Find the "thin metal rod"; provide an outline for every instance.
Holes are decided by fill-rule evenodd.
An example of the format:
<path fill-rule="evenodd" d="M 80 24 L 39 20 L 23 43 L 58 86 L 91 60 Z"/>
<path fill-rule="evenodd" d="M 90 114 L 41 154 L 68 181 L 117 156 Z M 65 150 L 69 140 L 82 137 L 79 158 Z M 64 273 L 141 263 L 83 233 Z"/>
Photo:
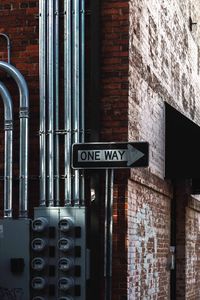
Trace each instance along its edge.
<path fill-rule="evenodd" d="M 68 132 L 65 136 L 64 145 L 65 148 L 64 153 L 65 177 L 65 192 L 64 205 L 66 206 L 71 204 L 72 200 L 72 183 L 71 176 L 72 178 L 71 169 L 71 156 L 72 134 L 72 103 L 71 105 L 72 97 L 72 74 L 71 76 L 72 68 L 72 53 L 71 49 L 72 45 L 72 31 L 71 24 L 72 20 L 71 11 L 72 7 L 71 6 L 71 0 L 65 0 L 64 5 L 64 12 L 65 10 L 64 19 L 64 129 Z"/>
<path fill-rule="evenodd" d="M 19 184 L 19 217 L 24 218 L 28 218 L 28 128 L 29 106 L 29 93 L 27 85 L 25 80 L 21 73 L 13 66 L 5 62 L 0 61 L 0 69 L 6 71 L 16 82 L 18 86 L 20 94 L 20 110 L 19 114 L 20 120 L 20 168 L 19 175 L 20 179 Z"/>
<path fill-rule="evenodd" d="M 55 3 L 55 54 L 55 128 L 57 132 L 59 129 L 59 0 L 56 0 Z M 56 206 L 60 206 L 60 200 L 59 181 L 60 176 L 59 165 L 59 137 L 57 134 L 55 137 L 55 202 Z"/>
<path fill-rule="evenodd" d="M 10 63 L 11 63 L 11 46 L 10 39 L 8 35 L 4 33 L 0 33 L 0 36 L 4 37 L 6 39 L 7 43 L 7 62 Z"/>
<path fill-rule="evenodd" d="M 39 3 L 39 54 L 40 52 L 39 59 L 39 69 L 40 91 L 40 206 L 46 206 L 46 96 L 47 98 L 46 91 L 46 84 L 47 80 L 46 69 L 46 58 L 47 54 L 46 43 L 46 33 L 47 35 L 46 26 L 47 19 L 46 12 L 46 0 L 40 0 Z"/>
<path fill-rule="evenodd" d="M 3 100 L 4 104 L 4 120 L 5 140 L 4 161 L 4 218 L 12 218 L 12 180 L 13 158 L 13 109 L 12 100 L 9 92 L 3 83 L 0 82 L 0 94 Z"/>
<path fill-rule="evenodd" d="M 47 172 L 48 180 L 48 205 L 50 206 L 54 206 L 54 78 L 55 74 L 54 69 L 54 18 L 54 1 L 50 0 L 48 2 L 49 8 L 48 13 L 49 11 L 48 33 L 48 88 L 48 128 L 48 160 L 47 158 L 48 166 L 48 174 Z"/>
<path fill-rule="evenodd" d="M 80 113 L 79 109 L 80 103 L 80 9 L 79 0 L 75 0 L 73 1 L 72 10 L 72 16 L 73 14 L 72 25 L 73 30 L 72 39 L 72 44 L 73 56 L 72 63 L 73 61 L 72 68 L 72 77 L 73 97 L 72 114 L 73 114 L 72 118 L 73 138 L 73 143 L 79 143 L 80 141 Z M 79 193 L 79 178 L 80 178 L 79 174 L 79 170 L 74 170 L 73 185 L 73 197 L 74 203 L 75 205 L 79 205 L 80 196 Z"/>
<path fill-rule="evenodd" d="M 112 169 L 106 169 L 105 196 L 105 228 L 104 255 L 105 259 L 104 263 L 104 267 L 105 287 L 105 300 L 111 300 L 112 294 L 112 246 L 113 224 L 113 188 L 114 174 L 114 170 Z"/>
<path fill-rule="evenodd" d="M 80 142 L 84 144 L 85 138 L 85 130 L 84 132 L 85 126 L 85 0 L 81 0 L 80 13 L 80 28 L 81 28 L 80 32 L 81 36 L 80 35 L 81 46 L 80 65 L 81 63 L 80 70 L 81 75 L 80 73 L 81 80 L 80 81 L 81 85 L 80 98 L 81 96 L 80 103 Z M 84 171 L 81 171 L 80 182 L 80 198 L 83 205 L 85 201 L 85 184 Z"/>

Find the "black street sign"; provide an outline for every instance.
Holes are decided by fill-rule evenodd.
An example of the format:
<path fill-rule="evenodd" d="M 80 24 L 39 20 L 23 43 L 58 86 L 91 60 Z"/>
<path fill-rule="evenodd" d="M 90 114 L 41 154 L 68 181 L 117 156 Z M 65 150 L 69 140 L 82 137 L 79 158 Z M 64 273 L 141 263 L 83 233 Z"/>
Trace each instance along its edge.
<path fill-rule="evenodd" d="M 148 166 L 149 156 L 149 144 L 146 142 L 132 142 L 118 143 L 112 142 L 110 143 L 92 143 L 74 144 L 72 150 L 72 167 L 76 169 L 105 169 L 109 168 L 113 169 L 120 168 L 146 167 Z"/>

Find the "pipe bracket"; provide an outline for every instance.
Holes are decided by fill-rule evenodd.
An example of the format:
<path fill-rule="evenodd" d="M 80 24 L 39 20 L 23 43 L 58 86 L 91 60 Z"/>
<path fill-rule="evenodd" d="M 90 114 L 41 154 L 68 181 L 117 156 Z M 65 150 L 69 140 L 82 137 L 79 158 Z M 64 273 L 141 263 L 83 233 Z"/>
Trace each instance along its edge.
<path fill-rule="evenodd" d="M 20 107 L 19 116 L 19 118 L 29 118 L 29 109 L 26 107 Z"/>
<path fill-rule="evenodd" d="M 39 136 L 44 135 L 46 135 L 46 131 L 41 131 L 40 129 L 39 134 Z"/>
<path fill-rule="evenodd" d="M 12 210 L 10 209 L 4 209 L 4 218 L 12 218 Z"/>
<path fill-rule="evenodd" d="M 13 121 L 11 120 L 5 120 L 4 126 L 4 130 L 7 131 L 12 131 L 13 129 Z"/>

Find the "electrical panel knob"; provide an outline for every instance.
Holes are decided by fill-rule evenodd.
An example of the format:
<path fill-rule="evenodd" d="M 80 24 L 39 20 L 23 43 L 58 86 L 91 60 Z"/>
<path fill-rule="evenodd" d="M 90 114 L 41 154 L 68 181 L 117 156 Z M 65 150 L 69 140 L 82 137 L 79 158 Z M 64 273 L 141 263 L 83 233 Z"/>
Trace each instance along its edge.
<path fill-rule="evenodd" d="M 59 228 L 61 232 L 69 232 L 73 227 L 73 221 L 69 218 L 64 218 L 60 220 L 59 223 Z"/>
<path fill-rule="evenodd" d="M 46 240 L 41 238 L 35 238 L 34 240 L 33 238 L 31 245 L 33 250 L 37 252 L 38 252 L 42 251 L 46 248 L 47 244 Z"/>
<path fill-rule="evenodd" d="M 45 267 L 46 262 L 45 261 L 43 258 L 39 257 L 36 257 L 32 260 L 31 265 L 33 270 L 38 271 L 42 271 Z"/>
<path fill-rule="evenodd" d="M 59 289 L 63 291 L 67 291 L 73 287 L 74 285 L 74 279 L 71 277 L 63 277 L 59 279 L 58 284 Z"/>
<path fill-rule="evenodd" d="M 74 241 L 70 238 L 61 238 L 58 242 L 58 247 L 61 251 L 66 252 L 71 251 L 69 250 L 73 249 L 74 245 Z"/>
<path fill-rule="evenodd" d="M 33 219 L 32 226 L 32 230 L 36 232 L 41 232 L 45 231 L 48 227 L 48 220 L 46 218 L 42 217 L 38 218 L 37 217 L 34 221 Z"/>
<path fill-rule="evenodd" d="M 34 290 L 42 290 L 44 289 L 46 285 L 46 281 L 45 278 L 41 277 L 37 276 L 39 277 L 34 277 L 32 280 L 31 285 Z"/>
<path fill-rule="evenodd" d="M 59 258 L 58 267 L 60 271 L 62 271 L 66 272 L 73 268 L 74 264 L 74 263 L 73 259 L 67 258 L 61 258 L 60 260 Z"/>

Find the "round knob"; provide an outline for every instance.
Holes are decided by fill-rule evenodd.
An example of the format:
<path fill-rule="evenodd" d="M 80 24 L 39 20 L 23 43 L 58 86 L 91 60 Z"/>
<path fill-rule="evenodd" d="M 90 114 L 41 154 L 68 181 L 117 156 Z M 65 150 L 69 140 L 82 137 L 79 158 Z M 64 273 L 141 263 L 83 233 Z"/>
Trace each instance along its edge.
<path fill-rule="evenodd" d="M 60 260 L 59 258 L 58 266 L 60 271 L 62 271 L 66 272 L 70 270 L 73 266 L 74 265 L 74 261 L 72 259 L 68 258 L 61 258 Z"/>
<path fill-rule="evenodd" d="M 44 269 L 45 265 L 45 261 L 44 259 L 40 257 L 37 257 L 33 259 L 31 263 L 32 269 L 38 271 L 40 271 Z"/>
<path fill-rule="evenodd" d="M 69 277 L 63 277 L 59 279 L 58 284 L 59 289 L 63 291 L 67 291 L 74 286 L 74 282 L 73 278 Z"/>
<path fill-rule="evenodd" d="M 31 245 L 33 250 L 37 252 L 43 251 L 45 248 L 47 244 L 46 240 L 39 238 L 35 238 L 34 240 L 33 238 Z"/>
<path fill-rule="evenodd" d="M 33 289 L 38 290 L 43 290 L 45 288 L 46 284 L 46 280 L 42 277 L 34 277 L 32 280 L 31 285 Z"/>
<path fill-rule="evenodd" d="M 68 238 L 61 238 L 58 242 L 58 247 L 61 251 L 66 252 L 70 250 L 74 247 L 74 243 L 72 239 Z"/>
<path fill-rule="evenodd" d="M 73 221 L 69 218 L 64 218 L 60 220 L 59 223 L 59 227 L 60 231 L 65 232 L 69 232 L 73 227 Z"/>
<path fill-rule="evenodd" d="M 33 219 L 32 226 L 32 230 L 36 232 L 40 232 L 45 231 L 48 227 L 48 220 L 46 218 L 42 217 L 38 218 L 37 217 L 34 221 Z"/>

